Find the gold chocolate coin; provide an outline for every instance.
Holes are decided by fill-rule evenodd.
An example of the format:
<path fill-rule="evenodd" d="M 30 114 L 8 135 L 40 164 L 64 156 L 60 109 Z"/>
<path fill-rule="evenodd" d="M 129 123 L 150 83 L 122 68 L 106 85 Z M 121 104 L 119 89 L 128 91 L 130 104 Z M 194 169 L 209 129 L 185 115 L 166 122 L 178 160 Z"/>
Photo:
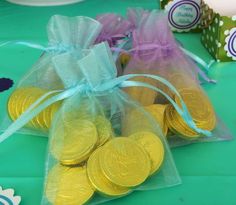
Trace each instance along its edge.
<path fill-rule="evenodd" d="M 49 129 L 51 126 L 53 119 L 53 118 L 56 113 L 60 108 L 61 104 L 61 102 L 57 102 L 53 104 L 48 107 L 41 113 L 41 118 L 42 116 L 41 121 L 42 121 L 41 123 L 45 126 L 43 127 Z"/>
<path fill-rule="evenodd" d="M 10 116 L 12 120 L 15 120 L 21 115 L 38 99 L 48 91 L 45 90 L 40 88 L 34 87 L 24 87 L 15 90 L 10 97 L 8 103 L 8 111 Z M 52 120 L 50 119 L 47 120 L 47 124 L 45 123 L 44 116 L 51 116 L 51 113 L 49 113 L 49 110 L 51 110 L 51 107 L 57 107 L 56 111 L 59 109 L 60 103 L 61 102 L 53 104 L 40 113 L 27 124 L 28 127 L 31 127 L 41 129 L 48 129 L 50 126 Z"/>
<path fill-rule="evenodd" d="M 29 98 L 31 96 L 33 97 L 32 104 L 40 97 L 47 92 L 45 91 L 47 90 L 40 89 L 42 88 L 30 87 L 26 87 L 24 88 L 20 88 L 22 89 L 21 93 L 21 97 L 19 101 L 18 102 L 18 109 L 19 107 L 18 112 L 19 110 L 18 115 L 19 116 L 29 108 L 27 107 L 25 107 L 25 99 Z M 21 108 L 24 107 L 24 110 Z"/>
<path fill-rule="evenodd" d="M 124 88 L 123 90 L 132 98 L 141 104 L 141 105 L 146 106 L 154 104 L 156 98 L 158 94 L 157 93 L 157 92 L 152 90 L 148 88 L 142 87 L 143 88 L 137 87 L 130 87 L 128 88 Z M 145 77 L 135 77 L 131 79 L 133 80 L 131 81 L 135 81 L 143 83 L 147 83 L 155 87 L 158 86 L 158 82 L 156 80 Z"/>
<path fill-rule="evenodd" d="M 164 135 L 165 136 L 166 136 L 168 131 L 168 127 L 165 122 L 164 118 L 165 114 L 165 112 L 167 105 L 157 104 L 152 104 L 154 105 L 146 106 L 145 108 L 154 118 L 160 126 Z"/>
<path fill-rule="evenodd" d="M 18 100 L 20 97 L 21 89 L 18 89 L 14 91 L 9 98 L 8 103 L 8 111 L 9 115 L 12 120 L 16 120 L 18 117 L 17 112 L 16 114 L 16 109 Z"/>
<path fill-rule="evenodd" d="M 98 135 L 98 145 L 96 146 L 101 146 L 107 142 L 112 136 L 113 135 L 112 126 L 109 120 L 108 121 L 105 117 L 101 116 L 97 116 L 94 122 L 95 125 L 97 129 Z"/>
<path fill-rule="evenodd" d="M 190 128 L 178 114 L 175 110 L 175 109 L 172 105 L 168 105 L 166 109 L 165 116 L 166 122 L 170 130 L 174 133 L 179 133 L 181 136 L 186 137 L 189 139 L 194 139 L 200 136 L 199 135 L 199 134 Z"/>
<path fill-rule="evenodd" d="M 33 103 L 35 101 L 36 95 L 32 93 L 33 94 L 28 93 L 30 94 L 26 96 L 24 96 L 24 100 L 23 104 L 21 108 L 21 114 L 25 112 Z M 27 125 L 27 126 L 32 128 L 40 126 L 35 122 L 36 120 L 36 118 L 33 118 Z"/>
<path fill-rule="evenodd" d="M 133 139 L 145 149 L 149 156 L 151 163 L 151 168 L 150 175 L 151 175 L 157 171 L 160 167 L 162 164 L 164 157 L 164 147 L 162 142 L 158 136 L 151 132 L 138 132 L 128 136 Z"/>
<path fill-rule="evenodd" d="M 185 88 L 179 91 L 179 92 L 191 115 L 197 127 L 206 130 L 211 131 L 215 128 L 216 124 L 216 116 L 213 108 L 210 101 L 204 93 L 200 89 L 192 88 Z M 190 127 L 188 126 L 184 120 L 178 113 L 171 104 L 166 109 L 165 116 L 166 122 L 169 128 L 172 132 L 181 134 L 182 137 L 186 137 L 189 139 L 194 139 L 201 136 L 195 131 Z M 175 100 L 177 104 L 181 107 L 181 103 L 179 98 L 175 95 Z"/>
<path fill-rule="evenodd" d="M 123 68 L 128 64 L 131 58 L 131 55 L 127 53 L 123 53 L 125 52 L 121 53 L 120 57 L 119 57 L 121 65 Z"/>
<path fill-rule="evenodd" d="M 94 194 L 94 190 L 92 186 L 90 184 L 89 180 L 87 176 L 86 169 L 85 167 L 73 167 L 73 168 L 61 166 L 62 165 L 55 165 L 50 171 L 48 175 L 46 185 L 45 194 L 49 202 L 53 204 L 54 205 L 78 205 L 86 203 L 92 196 Z"/>
<path fill-rule="evenodd" d="M 213 106 L 207 96 L 199 89 L 187 89 L 187 88 L 179 91 L 179 92 L 189 111 L 194 121 L 198 124 L 200 128 L 205 129 L 211 131 L 215 128 L 216 124 L 216 117 Z M 176 96 L 175 95 L 175 100 L 177 104 L 181 107 L 180 99 Z"/>
<path fill-rule="evenodd" d="M 145 150 L 140 146 L 134 140 L 124 137 L 118 137 L 120 138 L 115 138 L 108 142 L 104 147 L 103 152 L 100 156 L 100 165 L 103 172 L 106 177 L 112 182 L 120 186 L 129 187 L 133 187 L 138 185 L 145 181 L 149 175 L 150 171 L 150 162 L 149 157 Z"/>
<path fill-rule="evenodd" d="M 87 159 L 95 147 L 98 139 L 97 132 L 95 125 L 91 122 L 87 120 L 75 120 L 64 124 L 64 125 L 53 133 L 53 139 L 57 139 L 51 142 L 51 151 L 54 156 L 64 165 L 74 165 L 79 164 Z"/>
<path fill-rule="evenodd" d="M 88 162 L 87 163 L 87 171 L 88 177 L 91 183 L 94 187 L 95 189 L 104 194 L 110 196 L 118 196 L 126 194 L 130 192 L 130 191 L 128 188 L 119 186 L 111 182 L 106 178 L 101 169 L 99 161 L 99 158 L 102 153 L 102 149 L 105 147 L 101 147 L 97 149 L 96 149 L 89 158 Z"/>

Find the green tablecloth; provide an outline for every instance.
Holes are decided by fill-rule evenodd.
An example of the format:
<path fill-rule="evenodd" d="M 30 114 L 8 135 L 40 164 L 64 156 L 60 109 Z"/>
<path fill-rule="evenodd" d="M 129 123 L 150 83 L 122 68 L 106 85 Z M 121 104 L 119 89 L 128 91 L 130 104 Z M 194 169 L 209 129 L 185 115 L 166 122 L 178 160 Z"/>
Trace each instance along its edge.
<path fill-rule="evenodd" d="M 130 204 L 140 205 L 144 204 L 149 205 L 178 205 L 182 204 L 189 205 L 236 205 L 236 163 L 235 159 L 236 153 L 236 141 L 224 142 L 196 144 L 174 149 L 173 154 L 176 164 L 182 178 L 183 184 L 176 187 L 156 191 L 136 192 L 129 196 L 106 203 L 108 204 Z M 85 15 L 93 17 L 100 13 L 107 12 L 114 12 L 125 14 L 127 7 L 142 7 L 150 9 L 159 7 L 156 0 L 87 0 L 84 2 L 72 5 L 60 7 L 39 8 L 27 7 L 12 5 L 2 0 L 0 2 L 0 41 L 13 40 L 30 40 L 38 42 L 46 43 L 47 40 L 45 27 L 51 15 L 56 14 L 73 16 L 78 15 Z M 39 205 L 42 193 L 46 151 L 47 143 L 47 139 L 40 137 L 14 134 L 11 138 L 0 145 L 0 185 L 4 188 L 14 188 L 17 194 L 22 196 L 22 205 Z M 219 82 L 215 85 L 208 85 L 204 86 L 213 103 L 218 114 L 231 130 L 236 134 L 236 111 L 235 107 L 236 103 L 235 89 L 236 85 L 236 63 L 220 63 L 211 68 L 210 76 Z M 0 48 L 0 77 L 8 77 L 13 79 L 16 83 L 21 77 L 40 56 L 40 51 L 18 46 L 9 46 L 11 47 Z M 200 34 L 176 34 L 177 38 L 184 44 L 186 48 L 197 54 L 207 61 L 212 59 L 200 43 Z M 11 90 L 0 93 L 0 117 L 4 115 L 6 107 L 7 98 Z"/>

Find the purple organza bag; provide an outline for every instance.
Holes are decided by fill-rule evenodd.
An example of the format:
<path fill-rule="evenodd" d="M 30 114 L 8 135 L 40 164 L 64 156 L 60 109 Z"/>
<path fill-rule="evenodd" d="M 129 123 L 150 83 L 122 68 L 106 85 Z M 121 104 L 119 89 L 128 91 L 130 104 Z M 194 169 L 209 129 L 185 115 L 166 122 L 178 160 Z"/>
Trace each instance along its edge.
<path fill-rule="evenodd" d="M 132 31 L 136 29 L 142 21 L 142 19 L 148 15 L 149 13 L 149 11 L 142 8 L 138 8 L 132 9 L 134 8 L 129 8 L 127 11 L 127 18 L 131 25 L 130 26 L 130 30 L 129 37 L 132 32 Z M 129 53 L 123 52 L 121 51 L 117 61 L 117 67 L 119 67 L 119 70 L 122 70 L 122 73 L 128 63 L 130 59 L 130 57 Z M 122 49 L 126 50 L 130 50 L 132 46 L 132 38 L 128 38 L 124 44 L 123 43 Z M 119 75 L 121 74 L 119 73 L 118 73 Z"/>
<path fill-rule="evenodd" d="M 169 32 L 168 27 L 163 30 L 162 30 L 164 35 L 168 34 L 164 40 L 171 40 L 170 44 L 172 44 L 172 47 L 176 44 L 175 46 L 182 48 L 180 49 L 174 49 L 175 52 L 179 52 L 177 54 L 183 56 L 182 50 L 184 53 L 184 57 L 186 60 L 186 55 L 189 57 L 188 60 L 192 60 L 202 66 L 199 67 L 194 65 L 193 67 L 196 73 L 198 73 L 199 80 L 201 80 L 201 83 L 213 83 L 217 82 L 207 76 L 207 73 L 212 64 L 216 61 L 212 60 L 210 62 L 206 62 L 199 57 L 195 54 L 185 49 L 184 49 L 183 45 L 179 42 L 176 42 L 173 37 Z M 142 26 L 146 20 L 144 20 L 150 17 L 150 11 L 146 10 L 142 8 L 129 8 L 127 11 L 127 17 L 131 24 L 131 30 L 134 31 Z M 151 37 L 156 34 L 160 35 L 160 29 L 157 27 L 163 25 L 167 27 L 166 20 L 163 20 L 163 22 L 158 22 L 162 25 L 158 25 L 156 19 L 155 21 L 148 19 L 153 22 L 150 23 L 152 24 L 153 23 L 154 28 L 148 28 L 152 30 L 147 34 L 150 35 L 147 40 L 153 39 L 153 37 Z M 128 53 L 122 52 L 121 59 L 123 69 L 127 64 L 130 59 L 130 57 Z M 130 38 L 127 42 L 124 47 L 125 50 L 130 50 L 132 47 L 132 39 Z M 158 39 L 160 40 L 161 38 L 157 36 L 155 38 L 155 35 L 154 39 Z M 142 35 L 143 31 L 139 31 Z M 145 23 L 145 26 L 147 26 L 147 23 Z M 156 31 L 158 28 L 159 32 Z M 179 57 L 177 56 L 176 56 L 177 59 Z M 155 40 L 154 43 L 156 43 Z"/>
<path fill-rule="evenodd" d="M 96 17 L 96 20 L 100 22 L 103 26 L 103 28 L 100 34 L 96 40 L 96 43 L 100 43 L 106 41 L 107 41 L 110 47 L 113 47 L 119 44 L 120 40 L 121 40 L 127 36 L 131 29 L 131 23 L 127 20 L 122 17 L 122 16 L 111 13 L 106 13 Z"/>
<path fill-rule="evenodd" d="M 163 77 L 173 84 L 182 95 L 192 116 L 198 123 L 201 128 L 214 132 L 212 137 L 201 136 L 197 135 L 186 127 L 175 113 L 171 113 L 167 109 L 169 106 L 161 94 L 151 91 L 146 88 L 131 88 L 125 89 L 125 91 L 144 106 L 148 107 L 157 104 L 163 104 L 167 107 L 164 113 L 165 122 L 169 128 L 169 141 L 171 146 L 177 146 L 187 144 L 191 142 L 202 141 L 214 141 L 231 139 L 232 137 L 229 131 L 216 116 L 210 101 L 200 86 L 200 82 L 198 79 L 199 69 L 195 63 L 182 51 L 174 37 L 168 25 L 168 20 L 166 15 L 159 11 L 154 10 L 149 13 L 140 10 L 141 14 L 138 15 L 138 10 L 128 12 L 134 16 L 130 19 L 140 19 L 139 23 L 132 20 L 136 26 L 132 33 L 132 45 L 128 52 L 130 56 L 130 60 L 124 70 L 124 74 L 153 74 Z M 144 82 L 161 88 L 173 98 L 177 102 L 178 100 L 168 88 L 150 79 L 143 77 L 135 78 L 133 80 Z M 211 115 L 208 120 L 200 121 L 201 114 L 207 116 L 208 110 Z M 200 104 L 205 102 L 206 107 Z"/>
<path fill-rule="evenodd" d="M 137 28 L 142 21 L 142 19 L 147 17 L 149 14 L 151 12 L 142 8 L 138 8 L 132 9 L 134 8 L 128 8 L 127 13 L 127 17 L 129 21 L 131 24 L 131 29 L 133 30 Z"/>
<path fill-rule="evenodd" d="M 118 58 L 119 54 L 116 50 L 117 47 L 122 47 L 126 44 L 126 40 L 123 40 L 128 36 L 132 29 L 132 25 L 131 22 L 119 15 L 112 13 L 106 13 L 96 17 L 96 20 L 100 22 L 103 26 L 102 30 L 100 34 L 96 40 L 96 44 L 107 41 L 110 47 L 112 48 L 114 60 L 116 61 L 116 64 L 118 75 L 121 75 L 123 71 L 122 66 L 123 68 L 123 64 L 119 57 L 119 60 Z"/>

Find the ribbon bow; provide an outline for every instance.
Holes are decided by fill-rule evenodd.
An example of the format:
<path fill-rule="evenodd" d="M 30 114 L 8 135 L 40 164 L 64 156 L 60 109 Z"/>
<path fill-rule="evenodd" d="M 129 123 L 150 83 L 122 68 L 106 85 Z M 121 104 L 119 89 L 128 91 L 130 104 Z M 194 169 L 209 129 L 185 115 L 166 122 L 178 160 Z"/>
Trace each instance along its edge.
<path fill-rule="evenodd" d="M 82 94 L 87 92 L 91 92 L 95 94 L 98 94 L 110 91 L 116 89 L 131 87 L 145 87 L 160 93 L 165 96 L 174 107 L 180 116 L 184 119 L 188 126 L 198 133 L 202 134 L 209 137 L 211 136 L 211 132 L 198 128 L 194 122 L 184 102 L 175 87 L 166 80 L 158 76 L 147 74 L 132 74 L 116 77 L 116 71 L 114 61 L 113 61 L 111 52 L 107 43 L 102 43 L 95 46 L 94 47 L 87 56 L 78 61 L 78 65 L 82 72 L 85 77 L 86 78 L 76 85 L 62 90 L 57 90 L 51 91 L 47 93 L 41 97 L 28 108 L 26 112 L 21 115 L 16 121 L 15 120 L 1 136 L 0 134 L 0 142 L 2 142 L 26 124 L 32 119 L 49 106 L 56 102 L 67 99 L 77 94 Z M 181 109 L 170 96 L 163 91 L 158 88 L 147 83 L 140 82 L 129 80 L 135 77 L 145 77 L 153 79 L 158 81 L 162 83 L 168 87 L 180 100 L 181 104 Z M 99 73 L 104 77 L 98 76 L 97 78 L 90 74 L 94 71 L 95 73 Z M 48 96 L 52 96 L 47 101 Z M 94 65 L 93 69 L 90 65 Z"/>

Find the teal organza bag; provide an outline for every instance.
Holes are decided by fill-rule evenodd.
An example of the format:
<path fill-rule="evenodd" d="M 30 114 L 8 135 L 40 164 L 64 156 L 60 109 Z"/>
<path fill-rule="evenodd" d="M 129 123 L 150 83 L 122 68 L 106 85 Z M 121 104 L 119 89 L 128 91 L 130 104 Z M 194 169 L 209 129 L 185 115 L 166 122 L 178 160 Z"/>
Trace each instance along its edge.
<path fill-rule="evenodd" d="M 0 128 L 3 131 L 14 121 L 27 110 L 27 108 L 35 102 L 41 97 L 47 99 L 46 96 L 51 96 L 56 93 L 52 90 L 64 89 L 64 85 L 59 76 L 61 71 L 55 68 L 52 62 L 52 58 L 63 53 L 72 53 L 77 56 L 78 60 L 82 55 L 82 49 L 87 49 L 94 43 L 101 30 L 101 24 L 97 21 L 88 17 L 79 16 L 77 17 L 69 17 L 57 15 L 50 18 L 47 28 L 48 38 L 48 46 L 46 47 L 30 42 L 6 42 L 5 44 L 15 43 L 16 44 L 43 50 L 44 52 L 37 62 L 31 67 L 29 71 L 20 81 L 10 97 L 8 103 L 8 115 L 6 115 Z M 43 135 L 47 135 L 49 129 L 53 118 L 61 105 L 61 103 L 56 103 L 41 113 L 33 119 L 22 129 L 19 132 L 27 134 Z M 64 76 L 66 79 L 66 75 L 70 75 L 69 70 Z M 74 76 L 77 81 L 79 75 Z M 51 91 L 51 93 L 47 92 Z"/>
<path fill-rule="evenodd" d="M 101 43 L 84 52 L 84 56 L 81 60 L 77 60 L 75 56 L 70 56 L 70 54 L 63 54 L 53 58 L 54 65 L 62 71 L 60 76 L 65 85 L 70 81 L 71 85 L 58 95 L 48 100 L 48 103 L 42 104 L 40 109 L 44 109 L 46 105 L 48 105 L 60 100 L 65 99 L 62 106 L 54 119 L 53 124 L 50 130 L 47 162 L 46 163 L 46 168 L 44 192 L 41 205 L 58 204 L 74 205 L 87 203 L 92 204 L 97 204 L 121 197 L 136 191 L 143 191 L 169 187 L 180 183 L 180 179 L 174 163 L 167 143 L 159 124 L 142 108 L 140 104 L 134 101 L 126 94 L 122 90 L 123 87 L 137 86 L 146 87 L 162 93 L 166 96 L 184 118 L 189 125 L 193 127 L 196 131 L 210 135 L 210 133 L 201 130 L 196 127 L 182 102 L 183 111 L 164 93 L 160 90 L 148 84 L 128 80 L 136 75 L 129 75 L 116 78 L 117 73 L 110 49 L 106 43 Z M 145 75 L 169 86 L 172 91 L 178 94 L 174 87 L 166 81 L 158 76 Z M 75 80 L 73 75 L 65 77 L 63 73 L 68 71 L 76 75 L 75 70 L 83 77 L 78 81 Z M 75 64 L 78 67 L 72 72 L 71 67 L 76 68 Z M 65 64 L 69 67 L 61 66 Z"/>

